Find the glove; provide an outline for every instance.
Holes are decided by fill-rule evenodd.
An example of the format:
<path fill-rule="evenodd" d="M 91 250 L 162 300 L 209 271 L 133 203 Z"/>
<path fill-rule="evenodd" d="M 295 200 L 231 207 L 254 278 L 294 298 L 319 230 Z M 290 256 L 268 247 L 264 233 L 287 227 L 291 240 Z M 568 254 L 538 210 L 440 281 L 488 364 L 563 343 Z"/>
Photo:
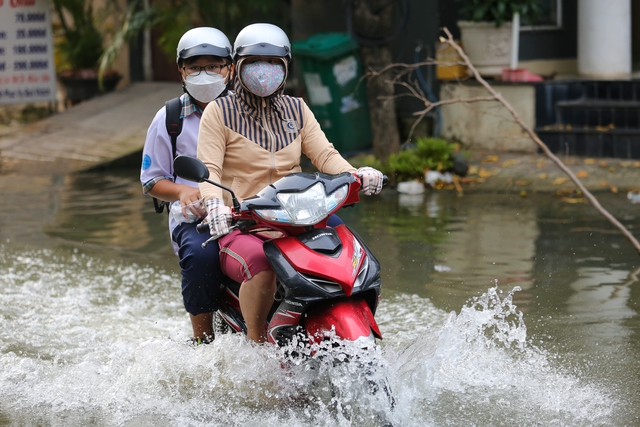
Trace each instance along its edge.
<path fill-rule="evenodd" d="M 373 168 L 369 167 L 361 167 L 356 171 L 356 175 L 360 178 L 363 191 L 365 195 L 376 195 L 380 193 L 382 188 L 383 182 L 383 174 L 379 171 Z"/>
<path fill-rule="evenodd" d="M 215 198 L 206 201 L 208 216 L 208 221 L 210 229 L 210 234 L 213 236 L 220 237 L 229 233 L 230 231 L 229 227 L 231 223 L 232 215 L 231 208 L 225 205 L 221 199 Z"/>

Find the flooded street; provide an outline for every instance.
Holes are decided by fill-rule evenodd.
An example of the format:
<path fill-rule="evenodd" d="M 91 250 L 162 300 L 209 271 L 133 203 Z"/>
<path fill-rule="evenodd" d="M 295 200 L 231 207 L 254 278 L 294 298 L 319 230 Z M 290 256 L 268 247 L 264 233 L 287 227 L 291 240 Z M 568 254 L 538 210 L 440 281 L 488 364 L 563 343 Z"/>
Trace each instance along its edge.
<path fill-rule="evenodd" d="M 384 337 L 377 349 L 361 357 L 375 379 L 387 381 L 394 399 L 392 406 L 384 392 L 371 393 L 357 364 L 335 364 L 328 360 L 302 363 L 269 346 L 254 348 L 239 336 L 225 336 L 210 345 L 193 348 L 185 344 L 191 328 L 181 300 L 178 262 L 170 249 L 165 215 L 154 214 L 151 199 L 142 196 L 136 170 L 33 178 L 0 175 L 0 337 L 0 426 L 283 426 L 374 426 L 388 424 L 396 426 L 629 426 L 640 425 L 640 258 L 629 241 L 588 204 L 568 203 L 553 195 L 469 194 L 459 197 L 454 192 L 436 191 L 419 196 L 400 195 L 391 190 L 338 213 L 344 221 L 362 236 L 382 264 L 383 294 L 376 317 Z M 602 194 L 597 199 L 639 238 L 640 205 L 632 205 L 623 194 Z"/>

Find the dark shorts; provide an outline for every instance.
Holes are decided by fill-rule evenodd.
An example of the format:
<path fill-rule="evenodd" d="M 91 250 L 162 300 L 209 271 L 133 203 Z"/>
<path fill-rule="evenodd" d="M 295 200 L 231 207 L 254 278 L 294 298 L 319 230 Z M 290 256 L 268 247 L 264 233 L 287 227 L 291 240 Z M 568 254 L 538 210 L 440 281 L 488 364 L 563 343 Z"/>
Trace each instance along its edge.
<path fill-rule="evenodd" d="M 181 268 L 182 280 L 182 292 L 184 305 L 187 312 L 194 315 L 216 311 L 218 296 L 222 274 L 220 264 L 218 242 L 210 242 L 204 250 L 200 245 L 210 237 L 209 233 L 200 234 L 196 230 L 196 223 L 184 223 L 177 226 L 172 233 L 172 238 L 179 246 L 178 254 L 180 259 L 179 263 Z"/>

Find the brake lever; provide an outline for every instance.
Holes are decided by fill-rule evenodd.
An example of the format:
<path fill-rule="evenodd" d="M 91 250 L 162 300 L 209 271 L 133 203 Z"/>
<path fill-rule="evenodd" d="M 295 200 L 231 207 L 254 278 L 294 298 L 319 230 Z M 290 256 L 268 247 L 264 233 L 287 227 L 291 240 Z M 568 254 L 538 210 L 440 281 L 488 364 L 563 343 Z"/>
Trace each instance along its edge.
<path fill-rule="evenodd" d="M 220 236 L 215 235 L 217 236 L 212 236 L 201 244 L 201 246 L 204 250 L 208 245 L 208 244 L 224 236 L 225 235 L 218 235 Z M 239 227 L 238 224 L 234 224 L 229 227 L 229 233 L 231 233 L 231 232 Z"/>

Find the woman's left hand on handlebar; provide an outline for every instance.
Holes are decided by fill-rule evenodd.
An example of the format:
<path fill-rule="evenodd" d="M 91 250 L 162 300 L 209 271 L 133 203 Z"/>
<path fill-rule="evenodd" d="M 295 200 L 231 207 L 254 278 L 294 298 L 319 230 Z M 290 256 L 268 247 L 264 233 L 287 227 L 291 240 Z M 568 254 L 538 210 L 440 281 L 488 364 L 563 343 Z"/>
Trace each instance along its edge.
<path fill-rule="evenodd" d="M 381 172 L 371 167 L 361 167 L 356 171 L 356 175 L 360 178 L 362 190 L 365 195 L 376 195 L 380 193 L 382 189 L 384 176 Z"/>
<path fill-rule="evenodd" d="M 215 198 L 206 201 L 208 216 L 208 221 L 210 229 L 210 234 L 213 236 L 220 237 L 229 233 L 230 231 L 230 226 L 232 218 L 232 213 L 231 208 L 225 205 L 222 200 Z"/>

